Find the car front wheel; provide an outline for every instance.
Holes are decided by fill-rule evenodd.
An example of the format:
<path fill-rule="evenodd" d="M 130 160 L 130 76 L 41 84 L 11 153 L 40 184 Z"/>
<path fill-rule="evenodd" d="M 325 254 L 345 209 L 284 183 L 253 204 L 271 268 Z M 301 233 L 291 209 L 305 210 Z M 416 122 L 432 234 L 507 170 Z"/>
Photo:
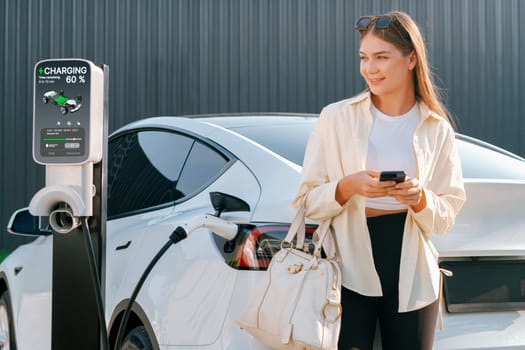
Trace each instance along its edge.
<path fill-rule="evenodd" d="M 144 326 L 139 326 L 141 327 L 137 327 L 130 331 L 124 340 L 122 345 L 121 350 L 151 350 L 153 349 L 151 341 Z"/>
<path fill-rule="evenodd" d="M 16 350 L 16 345 L 14 337 L 13 321 L 11 311 L 11 304 L 9 295 L 7 291 L 0 296 L 0 349 L 5 350 Z"/>

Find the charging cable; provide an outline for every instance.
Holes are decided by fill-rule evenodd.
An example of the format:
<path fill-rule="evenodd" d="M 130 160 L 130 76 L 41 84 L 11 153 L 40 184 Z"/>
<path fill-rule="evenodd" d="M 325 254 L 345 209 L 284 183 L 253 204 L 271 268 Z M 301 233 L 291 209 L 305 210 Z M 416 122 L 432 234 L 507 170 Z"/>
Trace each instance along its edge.
<path fill-rule="evenodd" d="M 181 227 L 177 227 L 174 232 L 170 235 L 169 239 L 159 251 L 151 261 L 146 268 L 138 282 L 129 300 L 119 326 L 117 337 L 114 350 L 119 350 L 123 339 L 126 325 L 133 305 L 135 300 L 147 277 L 155 265 L 169 248 L 173 244 L 175 244 L 187 237 L 186 231 Z"/>
<path fill-rule="evenodd" d="M 99 319 L 101 341 L 103 350 L 110 350 L 110 349 L 104 312 L 104 306 L 102 300 L 102 295 L 100 281 L 92 243 L 91 236 L 88 223 L 88 217 L 82 217 L 82 223 L 81 221 L 82 230 L 84 237 L 84 241 L 87 253 L 91 275 L 93 285 L 95 289 L 95 295 L 97 307 L 97 311 Z"/>
<path fill-rule="evenodd" d="M 152 269 L 168 249 L 173 245 L 184 239 L 195 230 L 199 228 L 207 228 L 229 240 L 235 238 L 239 227 L 235 224 L 228 222 L 209 214 L 206 214 L 195 218 L 182 226 L 178 226 L 169 237 L 169 239 L 153 258 L 144 271 L 137 284 L 129 300 L 123 316 L 120 323 L 115 344 L 114 350 L 119 350 L 123 339 L 127 322 L 133 305 L 139 292 Z"/>

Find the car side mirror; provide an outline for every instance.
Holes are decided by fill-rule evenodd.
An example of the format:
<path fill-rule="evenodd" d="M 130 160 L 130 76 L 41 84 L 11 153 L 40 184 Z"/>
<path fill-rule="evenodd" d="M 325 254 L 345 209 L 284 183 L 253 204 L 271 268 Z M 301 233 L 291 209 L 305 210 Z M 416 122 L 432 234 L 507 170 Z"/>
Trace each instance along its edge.
<path fill-rule="evenodd" d="M 28 208 L 23 208 L 14 212 L 11 217 L 7 227 L 7 231 L 12 234 L 20 235 L 35 236 L 44 236 L 52 234 L 52 232 L 47 223 L 47 217 L 42 217 L 34 216 L 30 213 Z"/>

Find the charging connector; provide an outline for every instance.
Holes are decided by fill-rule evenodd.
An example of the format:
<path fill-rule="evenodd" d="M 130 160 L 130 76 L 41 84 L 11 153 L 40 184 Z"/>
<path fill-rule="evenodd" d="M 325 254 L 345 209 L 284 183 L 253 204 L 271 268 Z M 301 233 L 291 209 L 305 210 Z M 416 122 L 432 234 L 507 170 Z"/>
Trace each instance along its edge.
<path fill-rule="evenodd" d="M 194 218 L 188 222 L 182 225 L 182 227 L 188 234 L 200 228 L 205 228 L 216 233 L 222 237 L 228 240 L 232 240 L 236 235 L 239 227 L 235 224 L 224 220 L 216 216 L 209 214 L 205 214 Z"/>
<path fill-rule="evenodd" d="M 57 233 L 66 234 L 70 232 L 79 226 L 80 226 L 80 221 L 79 217 L 75 216 L 70 206 L 65 203 L 60 203 L 58 207 L 49 214 L 49 223 L 52 229 Z"/>

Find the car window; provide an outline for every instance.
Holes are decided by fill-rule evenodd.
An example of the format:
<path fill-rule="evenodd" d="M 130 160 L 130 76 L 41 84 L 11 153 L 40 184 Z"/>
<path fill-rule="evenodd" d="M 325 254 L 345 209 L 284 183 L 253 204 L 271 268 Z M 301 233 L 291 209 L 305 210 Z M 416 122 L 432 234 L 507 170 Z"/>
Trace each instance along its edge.
<path fill-rule="evenodd" d="M 190 137 L 181 134 L 163 131 L 147 130 L 121 136 L 111 141 L 109 146 L 108 165 L 108 217 L 121 216 L 165 204 L 172 203 L 192 195 L 216 178 L 221 170 L 228 161 L 226 157 L 208 146 Z"/>
<path fill-rule="evenodd" d="M 184 163 L 193 144 L 193 139 L 177 134 L 158 131 L 146 131 L 138 133 L 138 141 L 140 146 L 151 165 L 164 177 L 168 180 L 173 183 L 177 182 L 181 173 Z"/>
<path fill-rule="evenodd" d="M 178 183 L 177 188 L 184 196 L 188 196 L 199 191 L 204 186 L 210 182 L 224 167 L 229 160 L 213 149 L 199 142 L 195 142 L 187 159 Z"/>

